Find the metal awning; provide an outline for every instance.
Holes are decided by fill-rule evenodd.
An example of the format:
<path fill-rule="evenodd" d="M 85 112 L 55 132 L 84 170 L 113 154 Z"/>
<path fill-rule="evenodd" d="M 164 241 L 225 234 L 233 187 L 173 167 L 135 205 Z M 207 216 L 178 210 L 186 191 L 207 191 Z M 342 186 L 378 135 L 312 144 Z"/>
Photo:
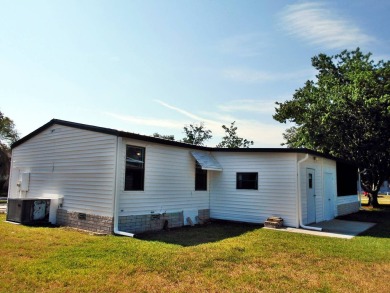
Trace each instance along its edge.
<path fill-rule="evenodd" d="M 221 166 L 218 162 L 211 154 L 203 152 L 191 151 L 191 153 L 192 155 L 199 164 L 203 170 L 220 171 L 222 171 L 223 170 Z"/>

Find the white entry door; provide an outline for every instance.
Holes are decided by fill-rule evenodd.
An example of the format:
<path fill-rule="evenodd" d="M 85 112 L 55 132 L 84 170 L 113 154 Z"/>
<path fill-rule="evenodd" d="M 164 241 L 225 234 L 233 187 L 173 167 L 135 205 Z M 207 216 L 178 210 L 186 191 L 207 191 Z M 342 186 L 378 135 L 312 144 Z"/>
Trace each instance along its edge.
<path fill-rule="evenodd" d="M 334 180 L 334 175 L 331 173 L 325 173 L 324 182 L 324 214 L 325 220 L 330 220 L 334 218 L 334 206 L 335 196 L 334 189 L 335 191 Z"/>
<path fill-rule="evenodd" d="M 310 168 L 309 167 L 306 171 L 307 174 L 306 179 L 307 180 L 306 184 L 307 204 L 307 224 L 313 223 L 316 222 L 316 204 L 315 183 L 315 170 Z"/>

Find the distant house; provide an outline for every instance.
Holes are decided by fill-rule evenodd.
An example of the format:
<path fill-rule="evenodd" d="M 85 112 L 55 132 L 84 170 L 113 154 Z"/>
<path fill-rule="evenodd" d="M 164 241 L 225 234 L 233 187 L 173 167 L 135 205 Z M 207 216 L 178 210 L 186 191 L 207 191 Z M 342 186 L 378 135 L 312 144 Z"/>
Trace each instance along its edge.
<path fill-rule="evenodd" d="M 356 187 L 356 169 L 334 158 L 306 149 L 266 148 L 224 149 L 198 146 L 126 132 L 54 119 L 20 140 L 13 144 L 9 193 L 9 198 L 52 198 L 56 211 L 51 217 L 53 223 L 104 233 L 128 234 L 161 229 L 165 227 L 177 227 L 211 219 L 217 219 L 257 223 L 262 223 L 270 216 L 282 217 L 286 226 L 297 227 L 332 219 L 338 215 L 353 212 L 359 209 Z"/>
<path fill-rule="evenodd" d="M 390 194 L 390 182 L 389 180 L 385 180 L 387 181 L 384 181 L 380 188 L 380 189 L 379 193 Z"/>

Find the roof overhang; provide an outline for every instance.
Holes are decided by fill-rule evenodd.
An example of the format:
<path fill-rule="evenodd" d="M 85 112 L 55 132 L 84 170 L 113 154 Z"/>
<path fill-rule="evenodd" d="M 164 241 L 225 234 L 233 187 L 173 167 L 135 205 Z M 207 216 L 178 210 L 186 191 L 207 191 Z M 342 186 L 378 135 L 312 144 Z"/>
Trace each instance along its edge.
<path fill-rule="evenodd" d="M 144 135 L 107 128 L 73 122 L 56 119 L 52 119 L 52 120 L 14 143 L 11 146 L 12 149 L 20 145 L 54 125 L 60 125 L 90 131 L 126 138 L 167 145 L 196 150 L 207 152 L 224 153 L 228 152 L 249 153 L 294 153 L 309 154 L 337 161 L 344 161 L 330 155 L 304 148 L 233 148 L 235 149 L 227 148 L 221 148 L 202 146 L 193 145 L 181 142 L 168 140 Z M 217 171 L 223 170 L 221 169 L 218 163 Z"/>
<path fill-rule="evenodd" d="M 192 151 L 191 152 L 192 155 L 199 164 L 203 170 L 217 171 L 221 171 L 223 170 L 221 166 L 217 160 L 209 153 L 204 152 Z"/>

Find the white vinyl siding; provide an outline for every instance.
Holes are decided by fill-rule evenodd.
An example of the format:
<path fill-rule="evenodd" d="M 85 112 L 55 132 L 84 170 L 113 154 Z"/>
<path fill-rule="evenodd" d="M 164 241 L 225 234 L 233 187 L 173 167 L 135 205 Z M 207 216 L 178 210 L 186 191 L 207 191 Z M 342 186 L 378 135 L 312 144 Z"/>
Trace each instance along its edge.
<path fill-rule="evenodd" d="M 297 189 L 296 180 L 296 154 L 284 153 L 266 153 L 212 152 L 213 155 L 223 168 L 223 172 L 214 172 L 212 175 L 210 188 L 211 192 L 211 199 L 210 203 L 211 217 L 217 219 L 240 221 L 258 223 L 263 223 L 269 216 L 278 216 L 283 218 L 287 226 L 296 226 L 296 193 Z M 258 190 L 254 190 L 236 189 L 236 176 L 237 172 L 254 172 L 258 173 Z"/>
<path fill-rule="evenodd" d="M 359 203 L 359 196 L 357 195 L 352 195 L 348 196 L 341 196 L 337 197 L 336 201 L 337 205 L 347 204 L 354 203 Z"/>
<path fill-rule="evenodd" d="M 335 215 L 339 216 L 348 214 L 358 212 L 360 208 L 360 203 L 359 196 L 357 195 L 351 195 L 349 196 L 338 196 L 336 200 L 337 210 L 337 214 Z"/>
<path fill-rule="evenodd" d="M 10 198 L 23 197 L 63 197 L 63 209 L 72 212 L 78 212 L 113 217 L 114 192 L 118 195 L 118 216 L 158 213 L 184 212 L 191 213 L 198 210 L 209 209 L 211 218 L 256 223 L 262 223 L 270 216 L 282 217 L 286 226 L 297 226 L 297 163 L 305 154 L 282 152 L 258 152 L 233 151 L 223 152 L 210 149 L 203 151 L 187 146 L 181 147 L 121 137 L 73 127 L 54 124 L 12 149 L 11 173 L 9 191 Z M 308 160 L 302 163 L 300 171 L 301 176 L 300 187 L 303 224 L 307 222 L 306 168 L 315 169 L 316 213 L 316 221 L 322 221 L 324 217 L 324 176 L 331 174 L 336 182 L 336 161 L 310 155 Z M 124 190 L 126 151 L 126 145 L 136 146 L 145 148 L 144 190 Z M 202 156 L 213 156 L 221 168 L 208 169 L 207 187 L 205 191 L 195 191 L 195 159 L 191 153 L 195 151 Z M 256 173 L 258 177 L 258 189 L 237 189 L 237 173 Z M 17 184 L 21 177 L 30 178 L 27 191 L 20 191 Z M 334 214 L 337 215 L 337 203 L 334 199 Z M 30 173 L 23 177 L 21 173 Z M 334 190 L 336 194 L 336 184 Z"/>
<path fill-rule="evenodd" d="M 120 148 L 120 161 L 122 165 L 119 168 L 120 172 L 118 176 L 120 190 L 118 191 L 120 200 L 119 205 L 119 216 L 149 214 L 153 213 L 176 212 L 187 210 L 209 209 L 209 191 L 195 191 L 195 160 L 191 154 L 191 149 L 146 142 L 124 138 Z M 124 191 L 125 152 L 126 145 L 145 147 L 145 182 L 143 191 Z"/>
<path fill-rule="evenodd" d="M 64 197 L 62 209 L 104 216 L 113 216 L 113 199 L 115 182 L 115 166 L 116 136 L 109 135 L 65 126 L 54 125 L 13 149 L 12 154 L 12 176 L 9 193 L 11 197 L 55 197 L 60 196 Z M 29 191 L 25 194 L 19 192 L 16 184 L 20 173 L 24 172 L 30 173 L 30 180 Z"/>

